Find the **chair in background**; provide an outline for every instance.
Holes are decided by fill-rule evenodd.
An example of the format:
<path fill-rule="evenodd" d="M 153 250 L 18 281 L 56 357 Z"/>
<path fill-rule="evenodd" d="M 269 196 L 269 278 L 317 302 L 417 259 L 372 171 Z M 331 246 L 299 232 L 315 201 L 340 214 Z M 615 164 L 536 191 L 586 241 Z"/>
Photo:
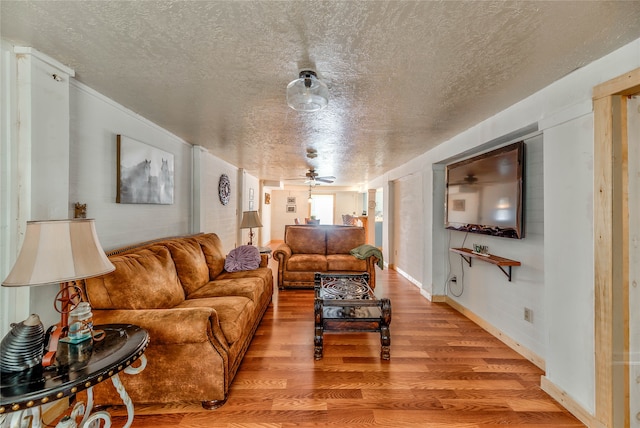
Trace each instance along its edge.
<path fill-rule="evenodd" d="M 344 214 L 343 216 L 342 214 L 343 225 L 354 226 L 356 226 L 357 220 L 354 216 L 348 214 Z"/>
<path fill-rule="evenodd" d="M 347 214 L 343 215 L 342 214 L 343 224 L 343 225 L 354 226 L 362 227 L 366 227 L 365 225 L 366 217 L 357 217 L 352 215 Z"/>
<path fill-rule="evenodd" d="M 295 218 L 294 221 L 295 224 L 297 225 L 301 224 L 300 220 L 299 218 Z"/>

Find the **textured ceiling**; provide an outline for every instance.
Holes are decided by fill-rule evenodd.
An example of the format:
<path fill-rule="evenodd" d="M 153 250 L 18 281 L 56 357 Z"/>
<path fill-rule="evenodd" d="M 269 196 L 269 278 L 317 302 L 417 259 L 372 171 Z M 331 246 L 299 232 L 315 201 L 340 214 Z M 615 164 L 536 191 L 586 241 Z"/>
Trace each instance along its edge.
<path fill-rule="evenodd" d="M 262 179 L 275 180 L 304 175 L 308 167 L 315 167 L 319 174 L 337 176 L 336 185 L 356 185 L 376 177 L 500 111 L 580 67 L 640 37 L 640 1 L 526 1 L 522 2 L 398 1 L 1 1 L 1 36 L 18 45 L 33 47 L 76 70 L 76 79 L 192 143 L 202 145 L 212 153 Z M 330 87 L 329 107 L 317 113 L 298 113 L 286 106 L 285 89 L 301 68 L 311 66 Z M 318 158 L 306 158 L 307 149 L 317 149 Z"/>

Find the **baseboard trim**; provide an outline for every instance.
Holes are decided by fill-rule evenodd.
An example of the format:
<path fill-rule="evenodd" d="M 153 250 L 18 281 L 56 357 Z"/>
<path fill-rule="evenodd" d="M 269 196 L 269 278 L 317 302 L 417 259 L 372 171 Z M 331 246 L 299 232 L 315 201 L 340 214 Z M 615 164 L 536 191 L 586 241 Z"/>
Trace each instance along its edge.
<path fill-rule="evenodd" d="M 583 423 L 590 428 L 607 428 L 599 421 L 589 412 L 574 400 L 563 390 L 557 386 L 545 376 L 541 376 L 541 381 L 540 385 L 541 389 L 549 395 Z"/>
<path fill-rule="evenodd" d="M 476 314 L 456 301 L 447 296 L 444 303 L 446 303 L 498 339 L 542 370 L 546 372 L 545 365 L 545 360 L 534 352 L 520 344 L 515 340 L 508 336 Z"/>

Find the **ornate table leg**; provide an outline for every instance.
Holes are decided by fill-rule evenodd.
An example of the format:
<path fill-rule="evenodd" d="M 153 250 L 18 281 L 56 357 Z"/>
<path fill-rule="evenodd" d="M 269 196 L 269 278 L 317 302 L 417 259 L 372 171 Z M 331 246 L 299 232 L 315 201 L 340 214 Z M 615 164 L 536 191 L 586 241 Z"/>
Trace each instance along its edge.
<path fill-rule="evenodd" d="M 98 411 L 89 416 L 83 425 L 80 425 L 80 427 L 85 428 L 100 428 L 98 427 L 107 428 L 111 428 L 111 418 L 109 413 L 105 411 Z M 102 425 L 100 425 L 100 419 L 105 423 Z"/>
<path fill-rule="evenodd" d="M 391 309 L 391 303 L 389 299 L 381 299 L 380 301 L 382 316 L 380 322 L 381 346 L 381 358 L 384 360 L 390 360 L 390 346 L 391 342 L 390 335 Z"/>
<path fill-rule="evenodd" d="M 41 415 L 39 406 L 34 408 L 23 410 L 5 415 L 0 415 L 0 427 L 6 427 L 5 423 L 8 423 L 10 428 L 20 428 L 24 427 L 41 428 L 42 426 Z"/>
<path fill-rule="evenodd" d="M 321 300 L 315 300 L 314 304 L 315 322 L 314 349 L 314 357 L 316 361 L 322 359 L 323 353 L 323 305 Z"/>
<path fill-rule="evenodd" d="M 120 396 L 127 409 L 127 421 L 123 428 L 129 428 L 133 422 L 134 416 L 134 407 L 132 402 L 126 391 L 124 386 L 121 382 L 117 373 L 111 379 L 112 382 Z M 123 371 L 128 374 L 137 374 L 144 370 L 147 361 L 145 355 L 142 355 L 139 360 L 141 365 L 138 367 L 134 367 L 130 366 L 124 369 Z"/>

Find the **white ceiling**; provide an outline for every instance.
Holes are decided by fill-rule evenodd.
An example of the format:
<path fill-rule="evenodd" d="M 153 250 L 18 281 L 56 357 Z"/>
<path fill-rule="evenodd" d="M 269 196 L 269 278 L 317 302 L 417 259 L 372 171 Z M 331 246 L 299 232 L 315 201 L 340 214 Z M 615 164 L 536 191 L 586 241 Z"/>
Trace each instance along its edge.
<path fill-rule="evenodd" d="M 213 154 L 264 180 L 303 176 L 310 166 L 320 174 L 337 176 L 336 185 L 365 183 L 513 104 L 576 69 L 640 37 L 640 1 L 278 1 L 1 1 L 1 37 L 19 45 L 32 47 L 76 70 L 76 79 L 191 143 L 204 146 Z M 329 107 L 317 113 L 299 113 L 286 106 L 285 86 L 298 75 L 299 69 L 311 66 L 330 87 Z M 319 151 L 316 160 L 305 157 L 309 148 Z"/>

